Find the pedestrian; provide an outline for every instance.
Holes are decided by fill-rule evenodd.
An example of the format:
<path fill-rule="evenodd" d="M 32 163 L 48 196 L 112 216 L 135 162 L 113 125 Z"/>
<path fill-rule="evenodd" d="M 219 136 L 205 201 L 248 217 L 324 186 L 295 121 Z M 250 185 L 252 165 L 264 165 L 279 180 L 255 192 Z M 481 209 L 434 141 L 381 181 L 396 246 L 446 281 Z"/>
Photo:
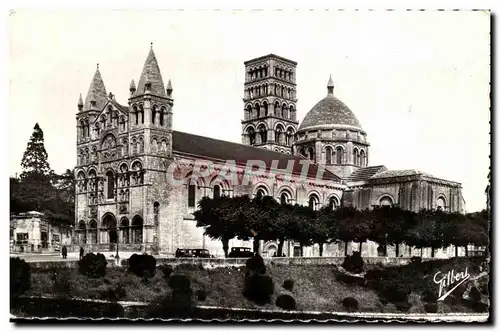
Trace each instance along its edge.
<path fill-rule="evenodd" d="M 79 251 L 80 257 L 80 259 L 82 259 L 84 254 L 84 248 L 82 247 L 80 247 L 80 253 Z"/>
<path fill-rule="evenodd" d="M 63 259 L 66 259 L 67 257 L 67 250 L 66 246 L 63 246 L 62 251 L 62 255 Z"/>

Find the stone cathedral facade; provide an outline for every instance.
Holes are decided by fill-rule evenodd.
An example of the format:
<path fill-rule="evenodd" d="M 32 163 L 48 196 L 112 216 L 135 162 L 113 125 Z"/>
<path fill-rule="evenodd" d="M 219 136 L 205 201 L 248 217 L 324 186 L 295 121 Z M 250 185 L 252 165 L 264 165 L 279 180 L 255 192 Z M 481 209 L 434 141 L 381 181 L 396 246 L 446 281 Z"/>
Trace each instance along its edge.
<path fill-rule="evenodd" d="M 77 128 L 76 203 L 75 215 L 78 244 L 91 251 L 115 250 L 117 243 L 121 251 L 158 251 L 162 254 L 173 254 L 177 248 L 205 248 L 217 255 L 223 255 L 222 244 L 203 235 L 203 229 L 197 227 L 193 215 L 199 199 L 204 196 L 271 195 L 281 202 L 304 204 L 316 210 L 328 204 L 333 209 L 342 205 L 363 208 L 389 204 L 416 211 L 427 208 L 463 211 L 463 202 L 460 183 L 437 178 L 416 170 L 389 170 L 384 166 L 369 166 L 369 139 L 354 114 L 335 94 L 331 76 L 326 87 L 326 96 L 315 105 L 299 124 L 297 105 L 296 62 L 271 54 L 245 62 L 245 76 L 242 111 L 242 145 L 173 130 L 173 121 L 175 112 L 173 90 L 170 80 L 165 85 L 155 53 L 151 47 L 138 81 L 131 80 L 127 104 L 119 103 L 111 92 L 107 92 L 98 66 L 84 100 L 80 94 L 76 118 Z M 217 173 L 197 177 L 196 166 L 199 160 L 212 163 L 217 171 L 230 159 L 237 170 L 235 177 L 229 178 Z M 253 174 L 246 169 L 248 160 L 262 160 L 269 171 L 279 169 L 283 176 L 272 176 L 273 173 Z M 327 245 L 323 255 L 344 255 L 344 245 Z M 263 255 L 272 255 L 277 249 L 277 243 L 261 243 Z M 363 256 L 377 256 L 377 244 L 363 245 Z M 299 255 L 298 244 L 288 243 L 284 249 L 287 256 Z M 318 255 L 319 249 L 313 246 L 303 251 L 306 256 Z M 234 240 L 229 245 L 251 245 Z M 349 245 L 349 252 L 358 247 Z M 177 181 L 169 181 L 171 174 Z"/>

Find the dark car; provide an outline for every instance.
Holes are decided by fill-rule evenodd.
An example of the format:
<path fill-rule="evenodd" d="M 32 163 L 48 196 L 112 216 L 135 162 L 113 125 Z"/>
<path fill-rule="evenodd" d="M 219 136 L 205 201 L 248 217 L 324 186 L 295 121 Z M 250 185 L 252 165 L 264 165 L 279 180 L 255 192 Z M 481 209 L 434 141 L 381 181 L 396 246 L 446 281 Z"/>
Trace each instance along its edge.
<path fill-rule="evenodd" d="M 175 256 L 176 258 L 180 258 L 195 257 L 191 249 L 182 249 L 178 248 L 176 251 Z"/>
<path fill-rule="evenodd" d="M 193 257 L 204 258 L 209 258 L 213 257 L 209 252 L 207 249 L 191 249 L 191 251 L 193 255 Z"/>
<path fill-rule="evenodd" d="M 233 247 L 232 246 L 231 251 L 228 256 L 230 258 L 240 258 L 253 257 L 254 255 L 250 248 L 244 247 Z"/>

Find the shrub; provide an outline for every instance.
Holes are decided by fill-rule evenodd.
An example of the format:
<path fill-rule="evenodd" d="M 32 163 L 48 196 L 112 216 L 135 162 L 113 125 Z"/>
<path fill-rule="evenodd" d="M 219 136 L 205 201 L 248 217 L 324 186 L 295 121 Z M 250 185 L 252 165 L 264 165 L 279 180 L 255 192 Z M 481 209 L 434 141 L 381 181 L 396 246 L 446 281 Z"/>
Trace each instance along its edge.
<path fill-rule="evenodd" d="M 359 310 L 358 302 L 355 298 L 351 297 L 346 297 L 348 298 L 344 298 L 342 302 L 343 306 L 349 311 Z"/>
<path fill-rule="evenodd" d="M 246 261 L 246 265 L 247 271 L 260 274 L 264 274 L 266 273 L 266 269 L 263 258 L 261 256 L 257 255 L 250 258 Z"/>
<path fill-rule="evenodd" d="M 10 297 L 16 297 L 20 295 L 26 291 L 31 288 L 31 270 L 29 264 L 23 260 L 19 258 L 14 258 L 10 257 Z"/>
<path fill-rule="evenodd" d="M 107 262 L 103 254 L 97 253 L 99 254 L 89 253 L 82 258 L 78 262 L 78 268 L 80 273 L 85 275 L 89 277 L 95 278 L 104 277 L 106 273 Z"/>
<path fill-rule="evenodd" d="M 293 289 L 294 284 L 294 280 L 290 279 L 286 279 L 288 280 L 285 280 L 283 284 L 283 288 L 289 291 L 292 291 Z"/>
<path fill-rule="evenodd" d="M 361 256 L 360 252 L 353 252 L 352 256 L 347 255 L 345 258 L 343 264 L 342 262 L 342 267 L 347 271 L 351 273 L 362 273 L 363 271 L 364 266 L 364 262 Z"/>
<path fill-rule="evenodd" d="M 156 263 L 156 259 L 152 256 L 147 254 L 138 255 L 134 253 L 129 259 L 129 265 L 128 270 L 136 275 L 140 277 L 147 277 L 154 276 L 155 272 Z"/>
<path fill-rule="evenodd" d="M 173 272 L 175 270 L 169 265 L 161 265 L 159 268 L 162 272 L 164 276 L 164 278 L 168 279 Z"/>
<path fill-rule="evenodd" d="M 184 275 L 172 275 L 169 280 L 169 286 L 174 290 L 182 290 L 186 291 L 191 289 L 191 283 L 189 277 Z"/>
<path fill-rule="evenodd" d="M 294 298 L 290 295 L 286 294 L 279 295 L 276 301 L 276 306 L 277 306 L 285 310 L 295 310 L 296 308 L 296 302 Z"/>
<path fill-rule="evenodd" d="M 271 277 L 266 275 L 258 274 L 253 274 L 245 278 L 243 295 L 249 300 L 259 305 L 263 305 L 271 302 L 271 296 L 274 291 L 274 284 Z"/>
<path fill-rule="evenodd" d="M 473 286 L 470 291 L 469 295 L 472 301 L 479 302 L 481 301 L 481 294 L 476 286 Z"/>
<path fill-rule="evenodd" d="M 197 290 L 195 293 L 195 295 L 197 299 L 197 300 L 202 302 L 205 301 L 207 296 L 205 291 L 203 290 Z"/>

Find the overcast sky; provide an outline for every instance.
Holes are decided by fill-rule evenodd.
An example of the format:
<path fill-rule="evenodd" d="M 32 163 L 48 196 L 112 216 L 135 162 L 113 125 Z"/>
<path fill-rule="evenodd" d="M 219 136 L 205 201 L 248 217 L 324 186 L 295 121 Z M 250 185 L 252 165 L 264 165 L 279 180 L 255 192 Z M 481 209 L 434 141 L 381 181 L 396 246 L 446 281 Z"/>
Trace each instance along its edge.
<path fill-rule="evenodd" d="M 326 86 L 330 73 L 335 83 L 335 95 L 351 108 L 367 133 L 370 144 L 370 165 L 385 165 L 391 169 L 417 169 L 445 179 L 461 182 L 468 211 L 485 208 L 485 192 L 489 162 L 489 46 L 490 17 L 486 12 L 400 12 L 270 11 L 88 11 L 17 11 L 10 16 L 9 174 L 21 171 L 20 162 L 35 123 L 39 123 L 44 132 L 50 165 L 58 173 L 76 165 L 76 113 L 79 93 L 85 96 L 98 62 L 107 91 L 114 93 L 120 103 L 127 104 L 129 82 L 134 78 L 137 82 L 152 41 L 165 83 L 171 78 L 174 90 L 173 129 L 236 142 L 241 142 L 241 121 L 243 113 L 244 60 L 272 53 L 297 61 L 297 105 L 299 121 L 327 93 Z"/>

